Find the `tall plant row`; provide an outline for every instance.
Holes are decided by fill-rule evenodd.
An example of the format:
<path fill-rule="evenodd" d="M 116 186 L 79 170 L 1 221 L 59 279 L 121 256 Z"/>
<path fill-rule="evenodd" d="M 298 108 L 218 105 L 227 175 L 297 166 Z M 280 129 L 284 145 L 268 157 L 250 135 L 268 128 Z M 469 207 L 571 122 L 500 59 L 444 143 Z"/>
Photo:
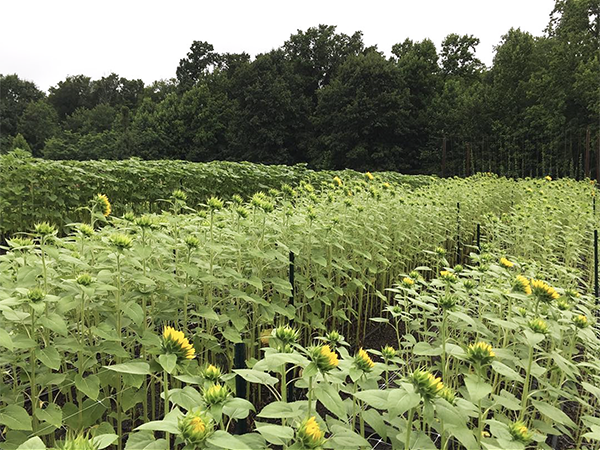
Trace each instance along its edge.
<path fill-rule="evenodd" d="M 344 177 L 331 174 L 326 183 L 287 185 L 249 195 L 210 196 L 198 206 L 185 189 L 169 192 L 163 213 L 113 216 L 108 197 L 94 194 L 92 202 L 79 205 L 85 222 L 69 224 L 64 237 L 52 223 L 38 222 L 27 232 L 13 234 L 0 261 L 0 362 L 3 368 L 0 421 L 6 428 L 2 448 L 45 448 L 80 440 L 98 448 L 263 448 L 280 445 L 291 448 L 369 448 L 375 436 L 395 448 L 548 448 L 553 435 L 579 446 L 598 446 L 598 331 L 593 319 L 591 232 L 597 219 L 591 206 L 596 187 L 567 180 L 512 180 L 481 175 L 467 179 L 448 179 L 416 188 L 397 183 L 383 174 Z M 249 400 L 234 397 L 234 377 L 237 373 L 253 386 Z M 247 370 L 233 366 L 233 346 L 245 342 Z M 233 424 L 251 417 L 252 432 L 234 437 Z M 291 286 L 288 275 L 290 251 L 295 255 L 295 287 Z M 363 351 L 375 333 L 385 336 L 376 343 L 386 347 Z M 483 228 L 482 249 L 475 248 L 476 224 Z M 287 399 L 288 385 L 295 386 L 296 399 Z"/>

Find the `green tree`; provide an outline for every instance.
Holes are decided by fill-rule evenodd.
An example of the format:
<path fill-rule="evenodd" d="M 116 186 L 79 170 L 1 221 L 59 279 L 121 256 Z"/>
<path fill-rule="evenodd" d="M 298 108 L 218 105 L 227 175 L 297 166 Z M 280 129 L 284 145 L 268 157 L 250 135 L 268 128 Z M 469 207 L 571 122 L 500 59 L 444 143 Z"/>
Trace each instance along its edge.
<path fill-rule="evenodd" d="M 83 75 L 68 76 L 64 81 L 60 81 L 56 87 L 50 87 L 48 99 L 50 103 L 56 111 L 60 119 L 63 120 L 68 116 L 72 114 L 79 108 L 88 108 L 93 107 L 94 103 L 91 78 Z"/>
<path fill-rule="evenodd" d="M 7 75 L 0 74 L 0 149 L 3 151 L 8 151 L 12 143 L 13 136 L 17 134 L 18 123 L 21 116 L 29 103 L 38 101 L 44 98 L 44 93 L 36 87 L 34 83 L 29 81 L 20 79 L 17 74 Z"/>
<path fill-rule="evenodd" d="M 44 146 L 47 139 L 56 135 L 60 129 L 57 115 L 54 109 L 50 106 L 46 100 L 41 100 L 29 103 L 25 109 L 19 120 L 18 126 L 18 130 L 25 138 L 30 145 L 34 156 L 39 156 Z"/>
<path fill-rule="evenodd" d="M 232 154 L 230 158 L 270 163 L 291 163 L 297 160 L 298 149 L 304 145 L 303 138 L 310 110 L 306 97 L 296 95 L 298 91 L 293 88 L 294 73 L 282 50 L 275 50 L 266 54 L 258 56 L 252 64 L 241 66 L 235 73 L 230 84 L 230 94 L 234 102 L 230 138 Z"/>
<path fill-rule="evenodd" d="M 436 134 L 432 104 L 444 84 L 438 63 L 438 55 L 434 43 L 428 39 L 418 42 L 407 39 L 403 43 L 395 44 L 392 49 L 393 60 L 397 65 L 403 85 L 409 92 L 409 113 L 405 122 L 406 131 L 403 137 L 403 149 L 409 160 L 413 161 L 410 171 L 419 171 L 422 167 L 420 160 L 422 155 L 432 151 L 431 146 L 437 144 L 437 140 L 431 138 Z"/>
<path fill-rule="evenodd" d="M 113 125 L 117 117 L 116 108 L 106 103 L 101 103 L 90 109 L 84 108 L 79 108 L 72 114 L 66 118 L 65 125 L 65 129 L 81 134 L 96 133 L 107 131 L 113 128 Z"/>
<path fill-rule="evenodd" d="M 213 45 L 203 41 L 193 41 L 190 50 L 187 54 L 186 58 L 181 59 L 177 68 L 176 74 L 179 85 L 182 90 L 187 90 L 203 79 L 219 65 L 221 59 L 219 54 L 215 52 Z"/>
<path fill-rule="evenodd" d="M 477 46 L 481 41 L 472 35 L 460 35 L 452 33 L 445 37 L 442 43 L 441 52 L 441 56 L 442 72 L 447 76 L 454 76 L 466 79 L 476 79 L 484 68 L 483 64 L 479 59 L 475 57 L 475 51 Z"/>
<path fill-rule="evenodd" d="M 18 133 L 14 138 L 12 142 L 12 150 L 20 149 L 28 152 L 31 153 L 31 149 L 25 138 L 24 138 L 22 134 Z"/>
<path fill-rule="evenodd" d="M 409 90 L 404 89 L 400 71 L 396 65 L 385 59 L 383 55 L 375 51 L 371 51 L 366 54 L 348 58 L 330 84 L 319 92 L 319 103 L 314 120 L 320 136 L 320 153 L 313 155 L 319 166 L 329 168 L 340 169 L 348 167 L 359 170 L 372 170 L 376 169 L 410 171 L 413 163 L 402 147 L 405 125 L 409 109 Z"/>

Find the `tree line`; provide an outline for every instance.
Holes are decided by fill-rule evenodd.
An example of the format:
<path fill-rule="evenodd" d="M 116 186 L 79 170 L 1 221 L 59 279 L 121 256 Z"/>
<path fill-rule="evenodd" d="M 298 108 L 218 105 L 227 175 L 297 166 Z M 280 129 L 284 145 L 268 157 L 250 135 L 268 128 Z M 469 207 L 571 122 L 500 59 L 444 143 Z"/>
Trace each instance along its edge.
<path fill-rule="evenodd" d="M 407 173 L 437 173 L 445 176 L 490 171 L 510 176 L 546 175 L 582 177 L 600 175 L 600 107 L 600 4 L 595 0 L 557 0 L 546 29 L 541 37 L 516 29 L 509 29 L 496 48 L 492 67 L 486 67 L 474 54 L 480 39 L 471 35 L 448 34 L 438 50 L 431 40 L 415 41 L 408 39 L 393 46 L 390 56 L 364 44 L 361 31 L 350 35 L 337 32 L 335 26 L 320 25 L 292 35 L 278 48 L 252 58 L 247 54 L 218 53 L 210 43 L 195 41 L 176 69 L 176 78 L 146 84 L 113 73 L 95 81 L 84 75 L 69 76 L 45 93 L 16 74 L 0 75 L 0 153 L 23 147 L 35 156 L 51 159 L 179 159 L 193 161 L 227 160 L 282 164 L 308 163 L 309 167 L 329 169 L 392 170 Z"/>

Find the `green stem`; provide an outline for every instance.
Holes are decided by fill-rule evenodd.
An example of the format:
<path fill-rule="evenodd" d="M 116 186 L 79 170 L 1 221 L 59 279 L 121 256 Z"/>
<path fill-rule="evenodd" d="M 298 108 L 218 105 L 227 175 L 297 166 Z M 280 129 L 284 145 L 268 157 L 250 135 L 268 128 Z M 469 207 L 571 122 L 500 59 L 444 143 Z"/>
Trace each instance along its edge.
<path fill-rule="evenodd" d="M 313 386 L 313 376 L 309 377 L 308 396 L 308 409 L 307 418 L 311 418 L 312 406 Z"/>
<path fill-rule="evenodd" d="M 405 450 L 409 450 L 410 448 L 410 440 L 412 428 L 412 424 L 415 408 L 411 408 L 408 414 L 407 423 L 407 428 L 405 440 L 405 447 L 404 445 Z"/>
<path fill-rule="evenodd" d="M 116 304 L 116 315 L 118 344 L 122 348 L 121 333 L 122 326 L 121 319 L 121 277 L 120 254 L 117 250 L 116 258 L 117 266 L 117 281 Z M 117 382 L 117 432 L 119 436 L 118 443 L 118 449 L 122 450 L 122 423 L 123 419 L 122 414 L 122 377 L 118 373 Z M 116 357 L 117 364 L 121 364 L 121 356 Z"/>
<path fill-rule="evenodd" d="M 31 397 L 32 419 L 32 429 L 33 433 L 37 433 L 38 423 L 36 414 L 38 397 L 36 379 L 36 347 L 34 346 L 30 351 L 30 369 Z M 37 340 L 35 328 L 35 311 L 32 306 L 30 311 L 31 317 L 31 332 L 32 338 L 37 344 Z"/>
<path fill-rule="evenodd" d="M 163 378 L 164 400 L 164 416 L 168 415 L 169 409 L 169 401 L 168 378 L 168 374 L 166 370 L 164 370 L 163 373 Z M 165 438 L 166 439 L 169 449 L 170 447 L 170 433 L 166 431 Z"/>
<path fill-rule="evenodd" d="M 526 372 L 526 376 L 525 383 L 523 389 L 521 411 L 520 410 L 519 420 L 523 421 L 527 407 L 528 398 L 530 386 L 531 369 L 533 360 L 533 346 L 530 346 L 529 349 L 528 360 L 528 364 Z"/>

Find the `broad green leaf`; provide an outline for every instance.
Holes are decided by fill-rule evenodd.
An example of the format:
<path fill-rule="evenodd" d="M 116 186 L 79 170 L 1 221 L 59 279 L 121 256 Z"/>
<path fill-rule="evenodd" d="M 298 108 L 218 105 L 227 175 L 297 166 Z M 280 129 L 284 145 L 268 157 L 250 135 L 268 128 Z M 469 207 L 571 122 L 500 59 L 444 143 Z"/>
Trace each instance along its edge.
<path fill-rule="evenodd" d="M 179 419 L 183 416 L 179 409 L 176 408 L 170 412 L 161 420 L 151 421 L 143 424 L 134 429 L 137 431 L 143 431 L 147 430 L 152 431 L 162 431 L 169 432 L 175 434 L 179 434 L 178 423 Z"/>
<path fill-rule="evenodd" d="M 373 407 L 378 409 L 385 410 L 391 405 L 388 401 L 390 390 L 370 389 L 372 390 L 367 390 L 358 392 L 354 394 L 355 397 Z"/>
<path fill-rule="evenodd" d="M 222 430 L 218 430 L 208 438 L 207 441 L 209 444 L 215 447 L 231 450 L 253 450 L 246 443 L 237 437 L 230 434 Z"/>
<path fill-rule="evenodd" d="M 59 370 L 61 366 L 61 356 L 57 350 L 53 346 L 48 346 L 41 350 L 36 353 L 37 359 L 41 362 L 46 366 L 54 370 Z"/>
<path fill-rule="evenodd" d="M 99 393 L 99 378 L 95 375 L 90 375 L 84 379 L 81 375 L 77 374 L 75 377 L 75 386 L 82 392 L 92 400 L 97 400 Z"/>
<path fill-rule="evenodd" d="M 514 370 L 502 363 L 498 361 L 492 361 L 492 367 L 494 371 L 512 381 L 516 381 L 524 384 L 524 380 L 522 376 Z"/>
<path fill-rule="evenodd" d="M 162 354 L 158 356 L 158 361 L 161 366 L 167 373 L 171 374 L 175 368 L 177 364 L 177 355 L 173 354 Z"/>
<path fill-rule="evenodd" d="M 281 401 L 277 401 L 268 404 L 263 408 L 257 416 L 263 418 L 281 419 L 282 418 L 293 418 L 301 416 L 304 412 L 299 408 L 294 408 L 294 404 L 286 403 Z"/>
<path fill-rule="evenodd" d="M 233 397 L 229 399 L 223 406 L 223 413 L 229 417 L 235 419 L 244 419 L 249 416 L 250 411 L 255 411 L 253 404 L 247 400 L 240 398 Z"/>
<path fill-rule="evenodd" d="M 95 436 L 92 440 L 99 450 L 103 449 L 114 443 L 118 438 L 118 435 L 114 434 L 100 434 L 102 435 Z"/>
<path fill-rule="evenodd" d="M 321 382 L 314 387 L 315 398 L 320 402 L 331 412 L 341 419 L 345 421 L 347 417 L 345 407 L 337 389 L 331 384 L 327 382 Z"/>
<path fill-rule="evenodd" d="M 17 450 L 44 450 L 47 448 L 43 442 L 40 438 L 36 436 L 29 439 L 17 447 Z"/>
<path fill-rule="evenodd" d="M 46 422 L 58 428 L 62 426 L 62 409 L 57 405 L 52 403 L 47 405 L 44 409 L 39 408 L 35 410 L 35 414 L 38 419 Z"/>
<path fill-rule="evenodd" d="M 473 403 L 477 403 L 480 400 L 488 396 L 492 391 L 492 386 L 484 381 L 480 380 L 477 376 L 471 375 L 465 377 L 465 384 L 470 397 L 470 399 Z"/>
<path fill-rule="evenodd" d="M 32 419 L 24 408 L 17 405 L 11 404 L 0 410 L 0 424 L 4 424 L 9 428 L 13 430 L 32 431 Z"/>
<path fill-rule="evenodd" d="M 189 386 L 187 386 L 182 389 L 171 389 L 169 392 L 169 398 L 175 405 L 179 406 L 187 411 L 190 411 L 199 407 L 203 404 L 203 399 L 201 394 L 195 389 Z"/>
<path fill-rule="evenodd" d="M 128 362 L 130 363 L 117 364 L 109 366 L 103 366 L 111 370 L 116 372 L 125 373 L 140 375 L 151 375 L 149 363 L 141 362 Z"/>
<path fill-rule="evenodd" d="M 266 373 L 251 369 L 237 369 L 232 371 L 239 375 L 248 382 L 269 385 L 274 385 L 280 381 L 278 379 Z"/>
<path fill-rule="evenodd" d="M 138 432 L 129 433 L 125 447 L 125 450 L 169 450 L 166 440 L 162 439 L 157 440 L 154 438 L 154 434 L 150 431 L 140 431 Z"/>
<path fill-rule="evenodd" d="M 255 423 L 256 429 L 267 441 L 275 445 L 286 445 L 294 436 L 294 432 L 293 428 L 286 426 L 267 424 L 257 422 Z"/>
<path fill-rule="evenodd" d="M 576 424 L 561 410 L 553 406 L 543 402 L 535 400 L 531 400 L 532 405 L 543 415 L 554 421 L 558 423 L 572 428 L 576 428 Z"/>
<path fill-rule="evenodd" d="M 55 313 L 50 313 L 46 316 L 42 316 L 39 320 L 42 325 L 51 330 L 62 336 L 66 336 L 68 334 L 68 330 L 67 325 L 64 319 L 59 315 Z"/>
<path fill-rule="evenodd" d="M 8 332 L 2 328 L 0 328 L 0 346 L 1 346 L 9 350 L 9 351 L 13 351 L 13 347 L 14 348 L 12 339 Z"/>

